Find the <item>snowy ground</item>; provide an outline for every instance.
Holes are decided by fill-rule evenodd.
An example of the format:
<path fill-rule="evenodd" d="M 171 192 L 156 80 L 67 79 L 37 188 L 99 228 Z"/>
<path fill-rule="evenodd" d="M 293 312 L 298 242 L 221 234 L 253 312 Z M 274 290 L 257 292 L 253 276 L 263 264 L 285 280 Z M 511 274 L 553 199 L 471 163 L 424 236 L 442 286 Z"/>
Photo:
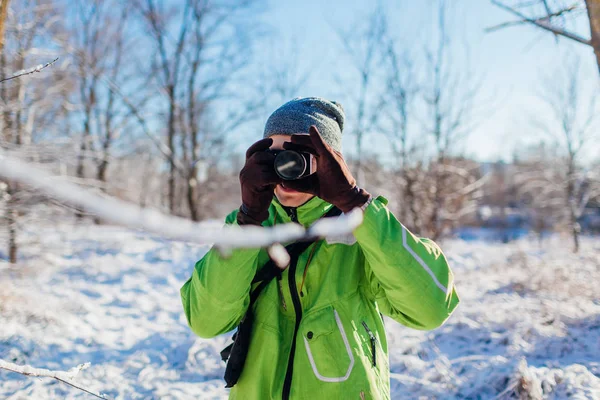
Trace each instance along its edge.
<path fill-rule="evenodd" d="M 206 399 L 226 397 L 222 375 L 224 367 L 217 353 L 229 340 L 229 335 L 210 340 L 197 339 L 187 327 L 181 308 L 178 290 L 191 273 L 194 263 L 207 249 L 198 246 L 162 240 L 140 233 L 113 227 L 62 226 L 37 229 L 24 235 L 22 264 L 12 267 L 0 260 L 0 360 L 42 368 L 66 370 L 89 361 L 92 366 L 81 372 L 75 380 L 81 385 L 118 399 Z M 542 251 L 535 242 L 524 240 L 506 245 L 448 241 L 443 246 L 452 263 L 461 300 L 461 306 L 446 325 L 432 332 L 409 330 L 390 320 L 386 321 L 389 339 L 393 398 L 555 398 L 600 399 L 600 297 L 597 286 L 600 281 L 600 239 L 584 239 L 581 253 L 575 256 L 569 252 L 570 240 L 556 236 L 545 243 Z M 51 378 L 32 378 L 0 370 L 0 399 L 93 398 Z"/>

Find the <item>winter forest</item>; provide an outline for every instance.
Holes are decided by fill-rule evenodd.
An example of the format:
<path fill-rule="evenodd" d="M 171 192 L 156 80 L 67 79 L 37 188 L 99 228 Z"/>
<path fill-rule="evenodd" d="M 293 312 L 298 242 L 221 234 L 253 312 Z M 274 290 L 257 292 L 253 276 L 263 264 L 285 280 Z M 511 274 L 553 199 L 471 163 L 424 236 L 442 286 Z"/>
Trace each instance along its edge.
<path fill-rule="evenodd" d="M 248 147 L 262 137 L 266 119 L 278 106 L 296 97 L 317 96 L 339 101 L 344 107 L 343 155 L 359 186 L 389 201 L 388 207 L 407 230 L 438 242 L 452 267 L 460 305 L 444 325 L 431 331 L 413 330 L 385 317 L 392 399 L 600 399 L 600 129 L 600 0 L 386 0 L 376 1 L 167 0 L 0 0 L 0 399 L 224 399 L 229 395 L 222 378 L 226 367 L 218 352 L 231 341 L 231 332 L 209 340 L 197 337 L 188 327 L 178 291 L 212 244 L 225 255 L 237 248 L 265 248 L 279 266 L 290 262 L 281 244 L 316 236 L 351 234 L 363 221 L 358 209 L 307 228 L 287 223 L 270 228 L 222 226 L 225 216 L 240 206 L 240 174 Z"/>

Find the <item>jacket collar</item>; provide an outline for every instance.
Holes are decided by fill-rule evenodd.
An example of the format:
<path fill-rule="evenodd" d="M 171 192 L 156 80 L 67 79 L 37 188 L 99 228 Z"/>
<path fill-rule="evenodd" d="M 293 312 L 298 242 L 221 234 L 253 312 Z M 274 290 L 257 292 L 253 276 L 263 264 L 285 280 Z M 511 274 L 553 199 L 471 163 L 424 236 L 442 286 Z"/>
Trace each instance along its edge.
<path fill-rule="evenodd" d="M 297 218 L 297 222 L 305 227 L 309 226 L 328 212 L 333 206 L 329 203 L 315 196 L 314 197 L 302 205 L 291 210 L 291 207 L 286 207 L 281 204 L 276 197 L 273 197 L 272 206 L 273 204 L 276 213 L 275 217 L 279 222 L 288 223 L 292 221 L 291 213 L 295 212 Z"/>

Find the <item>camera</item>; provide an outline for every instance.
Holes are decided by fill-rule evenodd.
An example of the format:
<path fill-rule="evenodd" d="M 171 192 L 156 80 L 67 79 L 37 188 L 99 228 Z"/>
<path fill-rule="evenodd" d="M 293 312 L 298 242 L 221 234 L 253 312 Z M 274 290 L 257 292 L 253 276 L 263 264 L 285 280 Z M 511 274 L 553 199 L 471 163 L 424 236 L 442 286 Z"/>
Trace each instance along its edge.
<path fill-rule="evenodd" d="M 313 160 L 314 156 L 310 153 L 306 152 L 300 152 L 292 150 L 268 150 L 275 155 L 274 168 L 277 174 L 284 180 L 297 180 L 313 174 L 316 170 L 313 165 Z"/>

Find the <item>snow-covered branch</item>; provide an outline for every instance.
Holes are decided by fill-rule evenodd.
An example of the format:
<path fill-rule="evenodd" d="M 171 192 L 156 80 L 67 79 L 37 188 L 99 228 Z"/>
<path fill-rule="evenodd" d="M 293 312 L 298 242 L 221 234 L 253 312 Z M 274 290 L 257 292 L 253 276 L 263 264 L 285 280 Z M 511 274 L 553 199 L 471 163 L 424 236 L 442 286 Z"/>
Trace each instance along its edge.
<path fill-rule="evenodd" d="M 58 59 L 59 58 L 55 58 L 54 60 L 45 64 L 40 64 L 34 67 L 16 72 L 11 77 L 5 78 L 0 80 L 0 83 L 6 81 L 17 78 L 22 76 L 39 72 L 49 66 L 55 63 Z"/>
<path fill-rule="evenodd" d="M 74 380 L 81 370 L 87 369 L 90 365 L 89 363 L 79 365 L 67 371 L 55 371 L 33 367 L 26 365 L 21 366 L 16 364 L 10 363 L 0 359 L 0 368 L 25 375 L 30 376 L 55 378 L 65 380 Z"/>
<path fill-rule="evenodd" d="M 1 359 L 0 360 L 0 369 L 2 369 L 28 376 L 39 377 L 46 377 L 56 379 L 69 385 L 101 399 L 108 399 L 104 395 L 84 388 L 72 382 L 81 371 L 89 367 L 89 363 L 79 365 L 67 371 L 54 371 L 46 369 L 37 368 L 26 365 L 19 365 L 7 362 Z"/>
<path fill-rule="evenodd" d="M 189 220 L 163 214 L 155 210 L 141 208 L 133 204 L 112 197 L 95 194 L 69 182 L 51 175 L 12 156 L 0 153 L 0 177 L 31 186 L 58 200 L 78 207 L 107 221 L 130 228 L 139 229 L 165 237 L 203 244 L 212 243 L 225 250 L 232 248 L 247 247 L 267 247 L 273 244 L 307 239 L 326 235 L 351 233 L 362 221 L 362 212 L 358 210 L 343 216 L 322 222 L 307 230 L 297 224 L 285 224 L 270 228 L 229 226 L 221 227 L 221 223 L 209 222 L 195 223 Z"/>

